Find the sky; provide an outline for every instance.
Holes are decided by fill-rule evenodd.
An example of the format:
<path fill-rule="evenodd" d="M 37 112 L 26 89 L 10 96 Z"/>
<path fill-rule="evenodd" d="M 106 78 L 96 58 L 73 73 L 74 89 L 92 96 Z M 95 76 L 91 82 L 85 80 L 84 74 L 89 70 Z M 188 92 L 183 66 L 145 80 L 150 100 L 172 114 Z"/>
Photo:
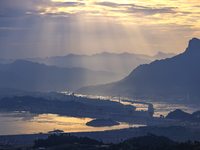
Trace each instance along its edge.
<path fill-rule="evenodd" d="M 188 45 L 188 41 L 194 37 L 200 38 L 200 0 L 120 0 L 60 0 L 0 0 L 0 58 L 12 59 L 30 57 L 39 57 L 64 56 L 71 53 L 76 54 L 83 54 L 90 55 L 103 52 L 117 53 L 121 53 L 125 52 L 139 54 L 155 55 L 159 51 L 166 53 L 180 53 L 184 52 Z"/>

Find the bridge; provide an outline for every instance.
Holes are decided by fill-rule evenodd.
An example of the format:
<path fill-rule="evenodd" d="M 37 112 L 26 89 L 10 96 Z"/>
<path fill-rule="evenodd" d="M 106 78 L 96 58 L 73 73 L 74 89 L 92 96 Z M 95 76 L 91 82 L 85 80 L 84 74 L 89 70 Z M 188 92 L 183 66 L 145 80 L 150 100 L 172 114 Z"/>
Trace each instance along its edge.
<path fill-rule="evenodd" d="M 120 101 L 127 102 L 132 103 L 132 104 L 136 103 L 141 104 L 148 105 L 148 112 L 151 117 L 153 117 L 154 111 L 153 104 L 149 103 L 136 101 L 126 100 L 122 100 Z"/>

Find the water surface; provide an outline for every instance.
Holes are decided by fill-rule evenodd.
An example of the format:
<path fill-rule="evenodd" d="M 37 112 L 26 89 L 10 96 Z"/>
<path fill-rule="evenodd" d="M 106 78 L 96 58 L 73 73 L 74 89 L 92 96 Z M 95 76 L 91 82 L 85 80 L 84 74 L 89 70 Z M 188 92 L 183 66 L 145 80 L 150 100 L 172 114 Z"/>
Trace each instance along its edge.
<path fill-rule="evenodd" d="M 25 134 L 30 134 L 43 132 L 44 133 L 55 130 L 56 129 L 62 130 L 65 132 L 84 132 L 97 131 L 101 131 L 117 129 L 121 129 L 125 128 L 134 127 L 145 126 L 143 125 L 128 125 L 130 124 L 120 122 L 120 125 L 118 125 L 110 127 L 94 127 L 88 126 L 85 124 L 93 119 L 91 118 L 80 118 L 74 117 L 62 116 L 55 114 L 32 114 L 28 112 L 1 112 L 0 115 L 1 128 L 0 129 L 0 135 L 4 135 Z"/>

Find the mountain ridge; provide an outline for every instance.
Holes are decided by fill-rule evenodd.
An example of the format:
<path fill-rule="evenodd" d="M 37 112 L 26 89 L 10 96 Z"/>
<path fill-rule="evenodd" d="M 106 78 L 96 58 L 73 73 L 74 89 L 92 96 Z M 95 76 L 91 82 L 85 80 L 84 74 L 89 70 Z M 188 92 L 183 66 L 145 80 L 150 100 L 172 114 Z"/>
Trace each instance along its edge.
<path fill-rule="evenodd" d="M 186 99 L 186 94 L 191 92 L 191 95 L 199 95 L 198 90 L 200 87 L 200 68 L 199 70 L 200 62 L 199 58 L 200 56 L 200 39 L 194 38 L 188 42 L 189 44 L 185 52 L 182 53 L 171 58 L 167 58 L 162 60 L 158 60 L 154 61 L 149 64 L 140 65 L 135 69 L 126 77 L 120 81 L 114 82 L 109 84 L 90 87 L 84 87 L 76 91 L 79 93 L 103 95 L 119 95 L 129 96 L 137 98 L 148 98 L 165 97 L 172 98 L 177 97 L 177 99 Z"/>
<path fill-rule="evenodd" d="M 32 62 L 24 60 L 18 60 L 14 62 L 9 64 L 0 64 L 0 82 L 1 80 L 0 88 L 13 88 L 22 90 L 35 91 L 50 91 L 54 90 L 63 91 L 69 91 L 74 90 L 83 86 L 95 84 L 106 83 L 110 82 L 110 80 L 115 80 L 122 78 L 122 75 L 114 73 L 103 71 L 93 71 L 88 69 L 82 68 L 62 68 L 55 66 L 49 66 L 35 62 Z"/>
<path fill-rule="evenodd" d="M 42 58 L 24 58 L 23 60 L 31 61 L 34 62 L 43 63 L 49 66 L 66 67 L 70 68 L 74 67 L 78 67 L 85 68 L 95 71 L 99 71 L 100 70 L 104 71 L 111 72 L 119 73 L 124 75 L 124 78 L 128 74 L 135 68 L 141 64 L 144 64 L 149 63 L 156 59 L 161 59 L 174 56 L 176 54 L 170 54 L 158 52 L 155 56 L 151 56 L 142 54 L 126 53 L 128 52 L 120 53 L 121 54 L 116 53 L 102 52 L 103 53 L 98 53 L 90 56 L 88 55 L 81 55 L 71 54 L 64 56 L 58 56 Z M 4 63 L 2 64 L 14 62 L 16 60 L 11 60 L 0 59 L 0 63 Z"/>

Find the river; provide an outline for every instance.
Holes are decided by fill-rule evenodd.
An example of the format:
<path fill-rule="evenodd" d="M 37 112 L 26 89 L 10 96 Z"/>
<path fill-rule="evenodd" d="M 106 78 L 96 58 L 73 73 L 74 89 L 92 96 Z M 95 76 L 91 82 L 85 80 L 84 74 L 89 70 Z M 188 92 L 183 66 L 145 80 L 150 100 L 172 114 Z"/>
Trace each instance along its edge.
<path fill-rule="evenodd" d="M 191 113 L 196 112 L 194 111 L 200 110 L 199 104 L 196 104 L 188 102 L 182 103 L 184 102 L 178 101 L 180 102 L 176 101 L 177 102 L 169 100 L 167 102 L 161 101 L 143 100 L 135 100 L 130 98 L 124 97 L 120 97 L 120 103 L 124 104 L 125 105 L 132 105 L 136 107 L 136 111 L 147 110 L 148 110 L 148 105 L 135 103 L 132 104 L 128 102 L 124 102 L 121 100 L 125 99 L 123 100 L 135 101 L 145 103 L 149 103 L 153 104 L 154 110 L 154 117 L 160 117 L 160 115 L 167 116 L 167 115 L 170 111 L 174 111 L 176 109 L 180 109 L 186 112 Z M 103 100 L 110 99 L 112 101 L 119 101 L 119 97 L 102 96 L 84 95 L 78 94 L 74 94 L 77 96 L 79 96 L 91 98 L 98 98 Z"/>
<path fill-rule="evenodd" d="M 72 117 L 62 116 L 55 114 L 32 114 L 28 112 L 20 112 L 16 111 L 14 112 L 0 112 L 0 123 L 1 121 L 0 135 L 7 135 L 26 134 L 43 133 L 47 133 L 56 129 L 62 130 L 65 132 L 84 132 L 97 131 L 101 131 L 117 129 L 121 129 L 125 128 L 134 127 L 145 126 L 143 125 L 130 125 L 126 123 L 120 122 L 120 125 L 118 125 L 110 127 L 94 127 L 88 126 L 85 124 L 93 119 L 91 118 L 82 118 Z"/>
<path fill-rule="evenodd" d="M 65 132 L 80 132 L 101 131 L 119 129 L 133 127 L 146 126 L 144 125 L 139 125 L 135 124 L 131 125 L 126 123 L 120 122 L 120 125 L 109 127 L 91 127 L 86 125 L 86 123 L 92 120 L 92 118 L 80 118 L 74 117 L 62 116 L 55 114 L 32 114 L 28 112 L 9 112 L 1 111 L 0 114 L 0 123 L 1 121 L 0 135 L 7 135 L 24 134 L 28 134 L 41 133 L 39 132 L 46 133 L 52 131 L 56 129 L 62 130 Z M 171 111 L 175 110 L 176 109 L 181 109 L 189 113 L 199 110 L 199 106 L 190 104 L 173 103 L 169 104 L 164 102 L 150 102 L 147 100 L 146 102 L 152 103 L 154 107 L 154 116 L 158 118 L 161 114 L 165 116 Z M 147 110 L 148 109 L 148 105 L 138 104 L 131 104 L 137 107 L 137 111 L 143 110 Z M 118 98 L 104 97 L 99 97 L 102 99 L 108 99 L 108 98 L 115 101 L 118 101 Z M 121 101 L 121 104 L 122 103 L 126 105 L 131 103 Z"/>

